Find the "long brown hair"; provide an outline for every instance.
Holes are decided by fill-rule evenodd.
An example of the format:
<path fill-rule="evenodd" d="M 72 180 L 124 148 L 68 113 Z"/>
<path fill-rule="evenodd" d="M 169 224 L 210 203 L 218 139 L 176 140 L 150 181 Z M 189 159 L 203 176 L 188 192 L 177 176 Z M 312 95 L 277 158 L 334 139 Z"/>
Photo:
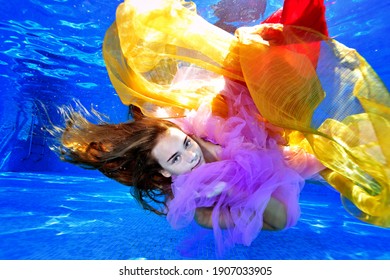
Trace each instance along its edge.
<path fill-rule="evenodd" d="M 56 149 L 62 160 L 89 169 L 97 169 L 106 176 L 131 187 L 131 193 L 144 208 L 160 215 L 166 213 L 166 199 L 172 195 L 171 186 L 171 178 L 166 178 L 160 174 L 161 166 L 154 158 L 151 153 L 160 135 L 166 132 L 169 127 L 178 127 L 171 122 L 164 120 L 151 118 L 138 114 L 133 121 L 116 124 L 111 124 L 101 121 L 95 124 L 87 120 L 83 114 L 68 108 L 65 114 L 66 124 L 65 128 L 57 130 L 59 134 L 59 144 Z"/>

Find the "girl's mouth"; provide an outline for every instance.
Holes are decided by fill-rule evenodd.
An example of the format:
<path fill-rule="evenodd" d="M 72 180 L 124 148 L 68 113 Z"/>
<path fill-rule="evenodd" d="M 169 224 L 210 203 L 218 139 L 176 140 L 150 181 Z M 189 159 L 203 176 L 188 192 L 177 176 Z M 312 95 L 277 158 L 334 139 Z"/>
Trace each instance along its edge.
<path fill-rule="evenodd" d="M 198 167 L 201 163 L 202 162 L 202 158 L 201 156 L 196 164 L 191 170 L 193 170 Z"/>

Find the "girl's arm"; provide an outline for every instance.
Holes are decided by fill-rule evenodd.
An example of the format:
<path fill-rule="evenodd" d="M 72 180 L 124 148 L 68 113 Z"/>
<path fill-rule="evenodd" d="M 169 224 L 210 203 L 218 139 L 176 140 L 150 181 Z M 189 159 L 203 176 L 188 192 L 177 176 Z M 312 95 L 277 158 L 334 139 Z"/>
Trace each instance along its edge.
<path fill-rule="evenodd" d="M 287 221 L 287 217 L 286 210 L 284 204 L 277 200 L 271 197 L 271 198 L 264 212 L 263 217 L 263 230 L 279 230 L 284 229 Z M 203 207 L 201 208 L 197 208 L 195 215 L 195 221 L 200 225 L 207 228 L 213 228 L 212 215 L 213 207 Z M 234 226 L 234 222 L 233 222 L 229 213 L 225 214 L 221 213 L 219 219 L 219 226 L 226 229 Z"/>

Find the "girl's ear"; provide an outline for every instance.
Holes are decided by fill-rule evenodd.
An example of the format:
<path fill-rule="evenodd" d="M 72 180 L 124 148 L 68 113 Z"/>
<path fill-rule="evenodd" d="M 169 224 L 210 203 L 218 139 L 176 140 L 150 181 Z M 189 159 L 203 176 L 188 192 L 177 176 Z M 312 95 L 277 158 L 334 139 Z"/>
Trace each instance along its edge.
<path fill-rule="evenodd" d="M 172 176 L 173 175 L 169 172 L 163 169 L 164 170 L 160 170 L 160 175 L 161 173 L 164 177 L 168 178 Z"/>

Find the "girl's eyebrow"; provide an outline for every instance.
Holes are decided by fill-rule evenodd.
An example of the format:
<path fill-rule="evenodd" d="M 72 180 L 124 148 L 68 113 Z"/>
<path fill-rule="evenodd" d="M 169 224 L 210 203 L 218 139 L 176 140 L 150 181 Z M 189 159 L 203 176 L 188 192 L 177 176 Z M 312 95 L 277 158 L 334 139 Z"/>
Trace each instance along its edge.
<path fill-rule="evenodd" d="M 178 155 L 178 152 L 177 152 L 171 156 L 167 161 L 168 162 L 177 155 Z M 183 142 L 183 146 L 185 146 L 186 141 L 187 143 L 188 136 L 186 136 Z"/>
<path fill-rule="evenodd" d="M 177 152 L 171 156 L 167 161 L 168 162 L 176 156 L 178 155 L 178 152 Z"/>

